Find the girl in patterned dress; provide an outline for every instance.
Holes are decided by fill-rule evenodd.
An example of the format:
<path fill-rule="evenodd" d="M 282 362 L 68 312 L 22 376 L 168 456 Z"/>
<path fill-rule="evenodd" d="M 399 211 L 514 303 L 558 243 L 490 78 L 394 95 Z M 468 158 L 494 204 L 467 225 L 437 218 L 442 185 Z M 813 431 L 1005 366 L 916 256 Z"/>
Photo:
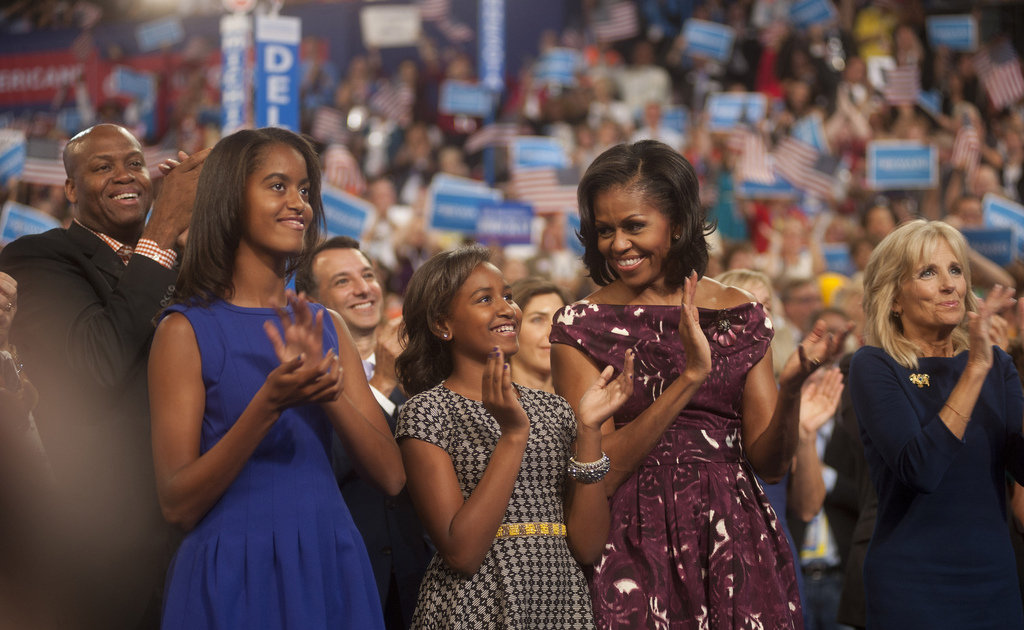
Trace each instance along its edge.
<path fill-rule="evenodd" d="M 585 300 L 565 307 L 556 316 L 551 336 L 554 388 L 571 402 L 580 398 L 584 384 L 628 347 L 636 351 L 635 391 L 612 420 L 604 424 L 604 446 L 611 460 L 611 471 L 603 481 L 614 516 L 607 543 L 589 578 L 598 627 L 637 629 L 803 628 L 792 554 L 754 473 L 771 482 L 779 479 L 791 465 L 796 447 L 801 386 L 812 371 L 838 353 L 842 338 L 831 339 L 820 321 L 783 368 L 778 386 L 772 374 L 771 323 L 749 294 L 702 276 L 708 261 L 706 218 L 698 196 L 698 182 L 692 166 L 672 148 L 654 140 L 610 148 L 594 161 L 578 186 L 585 265 L 600 288 Z"/>
<path fill-rule="evenodd" d="M 506 358 L 517 351 L 521 314 L 500 271 L 489 262 L 488 249 L 473 247 L 435 255 L 411 278 L 403 306 L 407 344 L 395 365 L 409 399 L 400 413 L 397 434 L 407 472 L 410 496 L 438 551 L 429 566 L 421 588 L 412 628 L 485 628 L 492 629 L 593 628 L 593 616 L 580 564 L 594 561 L 608 533 L 608 505 L 599 483 L 584 483 L 568 478 L 567 464 L 578 461 L 586 471 L 602 466 L 600 427 L 632 391 L 632 358 L 627 354 L 621 374 L 614 379 L 611 367 L 600 373 L 578 403 L 578 415 L 562 397 L 513 384 Z"/>

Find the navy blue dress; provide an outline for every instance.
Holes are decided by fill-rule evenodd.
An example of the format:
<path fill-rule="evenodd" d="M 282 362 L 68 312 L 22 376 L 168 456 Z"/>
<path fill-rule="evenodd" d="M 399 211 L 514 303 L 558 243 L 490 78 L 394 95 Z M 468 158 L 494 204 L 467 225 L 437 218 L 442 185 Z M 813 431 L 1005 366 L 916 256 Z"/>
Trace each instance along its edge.
<path fill-rule="evenodd" d="M 163 629 L 259 629 L 384 628 L 374 577 L 363 542 L 336 485 L 329 458 L 330 421 L 318 405 L 305 405 L 284 411 L 229 488 L 184 540 L 170 567 L 163 616 Z M 241 308 L 219 300 L 207 308 L 175 306 L 168 310 L 183 313 L 192 325 L 199 346 L 206 397 L 199 452 L 205 453 L 228 431 L 279 362 L 262 327 L 265 320 L 278 321 L 273 309 Z M 324 349 L 338 349 L 337 335 L 329 317 L 325 317 Z"/>
<path fill-rule="evenodd" d="M 1021 434 L 1024 400 L 1018 375 L 1008 355 L 998 349 L 962 441 L 949 431 L 938 415 L 967 363 L 967 351 L 952 358 L 921 358 L 918 370 L 905 369 L 878 347 L 864 347 L 852 357 L 849 382 L 870 471 L 879 498 L 877 522 L 864 564 L 868 629 L 1015 629 L 1024 627 L 1015 563 L 1006 525 L 1005 477 L 1008 470 L 1017 480 L 1024 480 L 1024 439 Z"/>

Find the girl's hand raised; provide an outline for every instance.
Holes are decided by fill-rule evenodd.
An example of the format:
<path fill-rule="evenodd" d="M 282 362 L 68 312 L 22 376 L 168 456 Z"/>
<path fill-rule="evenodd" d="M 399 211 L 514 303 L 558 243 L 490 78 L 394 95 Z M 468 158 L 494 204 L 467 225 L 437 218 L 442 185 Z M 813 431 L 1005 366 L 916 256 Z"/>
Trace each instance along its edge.
<path fill-rule="evenodd" d="M 482 380 L 482 400 L 485 408 L 498 421 L 503 436 L 511 436 L 520 435 L 525 439 L 529 433 L 529 420 L 518 399 L 516 391 L 512 384 L 510 369 L 501 350 L 495 348 L 488 356 Z"/>
<path fill-rule="evenodd" d="M 968 329 L 969 333 L 968 366 L 975 366 L 986 370 L 991 367 L 993 361 L 992 346 L 998 343 L 993 324 L 993 319 L 1000 312 L 1014 304 L 1013 289 L 996 284 L 989 292 L 985 299 L 979 303 L 977 313 L 968 313 Z"/>
<path fill-rule="evenodd" d="M 319 362 L 323 357 L 323 310 L 317 312 L 315 318 L 304 294 L 297 295 L 289 290 L 286 295 L 287 304 L 291 307 L 291 314 L 284 307 L 275 307 L 280 323 L 280 330 L 270 321 L 265 322 L 264 329 L 273 346 L 279 361 L 283 364 L 290 362 L 294 358 L 302 356 L 312 362 Z"/>
<path fill-rule="evenodd" d="M 711 370 L 711 354 L 709 342 L 700 326 L 698 309 L 695 304 L 695 297 L 698 281 L 697 271 L 692 271 L 690 275 L 685 279 L 683 288 L 682 309 L 679 326 L 679 333 L 686 359 L 686 370 L 697 383 L 703 382 Z"/>
<path fill-rule="evenodd" d="M 614 369 L 611 365 L 606 366 L 599 376 L 582 397 L 578 409 L 578 421 L 583 427 L 600 431 L 602 424 L 616 412 L 629 398 L 633 393 L 634 360 L 635 354 L 632 349 L 626 351 L 623 368 L 618 377 L 612 380 Z"/>
<path fill-rule="evenodd" d="M 337 357 L 332 350 L 318 362 L 314 364 L 301 355 L 282 363 L 269 374 L 261 390 L 271 407 L 277 411 L 298 405 L 329 402 L 337 399 L 343 391 L 343 372 Z"/>

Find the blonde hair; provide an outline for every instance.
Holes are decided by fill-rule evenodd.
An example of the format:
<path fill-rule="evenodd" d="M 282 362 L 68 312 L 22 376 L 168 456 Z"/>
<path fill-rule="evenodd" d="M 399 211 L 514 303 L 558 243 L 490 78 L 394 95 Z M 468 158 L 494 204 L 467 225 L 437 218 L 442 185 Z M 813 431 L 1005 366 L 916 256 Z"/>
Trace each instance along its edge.
<path fill-rule="evenodd" d="M 770 299 L 774 298 L 774 289 L 770 278 L 762 272 L 748 269 L 731 269 L 718 275 L 714 279 L 725 285 L 738 287 L 749 291 L 748 287 L 759 284 L 765 287 Z"/>
<path fill-rule="evenodd" d="M 968 265 L 966 241 L 960 232 L 946 223 L 938 221 L 915 220 L 902 225 L 885 237 L 872 253 L 864 272 L 864 290 L 865 334 L 867 343 L 881 348 L 899 364 L 909 369 L 917 369 L 919 348 L 904 336 L 901 320 L 894 316 L 892 308 L 904 282 L 910 277 L 914 270 L 932 254 L 939 242 L 947 242 L 962 267 L 966 286 L 964 318 L 952 334 L 954 355 L 968 347 L 967 312 L 977 311 L 977 300 L 972 291 L 970 269 Z"/>

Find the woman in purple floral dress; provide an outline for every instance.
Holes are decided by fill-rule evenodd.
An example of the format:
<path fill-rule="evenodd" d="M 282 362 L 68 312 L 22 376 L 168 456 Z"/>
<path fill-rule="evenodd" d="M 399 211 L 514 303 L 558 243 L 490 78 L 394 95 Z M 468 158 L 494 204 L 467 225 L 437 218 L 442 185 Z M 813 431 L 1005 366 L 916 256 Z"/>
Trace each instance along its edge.
<path fill-rule="evenodd" d="M 778 630 L 803 627 L 792 554 L 753 472 L 770 482 L 781 478 L 791 463 L 797 442 L 800 389 L 808 374 L 837 353 L 842 340 L 829 337 L 820 321 L 787 363 L 776 386 L 770 357 L 771 323 L 748 293 L 702 277 L 707 263 L 706 218 L 698 200 L 698 184 L 692 166 L 674 150 L 659 142 L 646 141 L 610 148 L 590 166 L 579 187 L 584 262 L 600 288 L 583 301 L 558 311 L 551 335 L 555 391 L 576 402 L 604 364 L 620 365 L 626 348 L 636 349 L 634 395 L 605 427 L 603 445 L 613 468 L 603 482 L 611 499 L 611 533 L 602 556 L 590 572 L 590 587 L 598 628 L 742 628 Z"/>

